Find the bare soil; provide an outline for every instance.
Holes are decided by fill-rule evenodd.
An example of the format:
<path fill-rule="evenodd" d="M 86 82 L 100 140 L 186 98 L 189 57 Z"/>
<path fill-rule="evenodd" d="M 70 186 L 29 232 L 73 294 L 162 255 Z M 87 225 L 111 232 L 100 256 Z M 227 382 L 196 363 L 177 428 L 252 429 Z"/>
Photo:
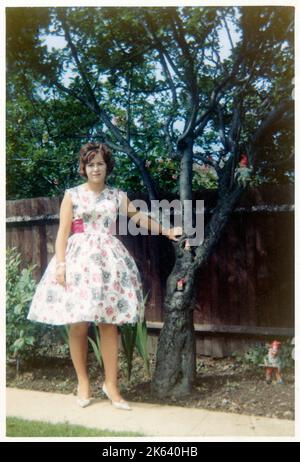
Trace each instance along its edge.
<path fill-rule="evenodd" d="M 160 400 L 151 395 L 150 388 L 150 379 L 146 374 L 142 359 L 135 354 L 134 358 L 131 379 L 127 381 L 127 369 L 124 357 L 120 352 L 119 357 L 119 385 L 123 397 L 131 402 L 141 402 L 199 408 L 244 414 L 287 419 L 294 419 L 294 370 L 287 370 L 283 371 L 284 384 L 280 385 L 274 382 L 268 386 L 265 380 L 264 368 L 241 364 L 233 358 L 214 359 L 207 357 L 201 357 L 197 359 L 197 377 L 194 389 L 188 397 L 182 398 L 172 398 Z M 74 369 L 69 358 L 38 358 L 34 361 L 22 363 L 18 375 L 14 364 L 8 364 L 7 369 L 7 385 L 11 387 L 70 394 L 76 391 L 76 379 Z M 93 354 L 89 354 L 89 373 L 93 396 L 101 396 L 101 387 L 103 380 L 103 374 Z M 155 363 L 155 356 L 151 355 L 151 372 L 153 372 Z"/>

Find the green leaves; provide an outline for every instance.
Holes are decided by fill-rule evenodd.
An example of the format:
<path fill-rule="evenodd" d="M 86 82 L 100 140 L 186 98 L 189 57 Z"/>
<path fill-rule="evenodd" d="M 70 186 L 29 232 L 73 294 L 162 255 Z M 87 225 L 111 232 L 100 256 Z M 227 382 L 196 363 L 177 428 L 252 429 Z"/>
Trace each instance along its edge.
<path fill-rule="evenodd" d="M 133 325 L 127 324 L 120 326 L 121 338 L 123 348 L 127 363 L 127 374 L 128 380 L 130 380 L 132 368 L 132 363 L 134 348 L 136 347 L 138 353 L 144 361 L 144 365 L 149 378 L 151 374 L 150 371 L 150 361 L 148 351 L 148 338 L 146 320 L 143 314 L 141 317 L 143 320 Z M 147 293 L 143 301 L 144 307 L 145 307 L 149 292 Z"/>
<path fill-rule="evenodd" d="M 131 373 L 132 367 L 132 363 L 133 353 L 135 345 L 137 332 L 137 325 L 125 325 L 127 324 L 120 326 L 121 338 L 124 353 L 126 358 L 127 364 L 127 379 L 130 380 Z"/>
<path fill-rule="evenodd" d="M 150 362 L 148 350 L 148 337 L 146 321 L 145 319 L 144 321 L 137 324 L 136 337 L 136 348 L 139 354 L 144 361 L 144 365 L 149 378 L 151 377 L 150 364 Z"/>
<path fill-rule="evenodd" d="M 104 369 L 104 366 L 101 352 L 100 343 L 100 336 L 98 328 L 95 324 L 92 324 L 93 328 L 94 340 L 92 337 L 88 336 L 88 341 L 91 345 L 96 358 L 99 365 L 102 370 Z"/>
<path fill-rule="evenodd" d="M 65 18 L 80 64 L 76 64 L 69 45 L 61 40 L 66 31 L 63 26 L 60 8 L 9 8 L 7 14 L 7 38 L 8 48 L 7 159 L 8 197 L 12 199 L 41 196 L 58 195 L 66 188 L 79 182 L 77 156 L 80 146 L 88 140 L 105 138 L 113 143 L 121 144 L 92 108 L 93 101 L 84 79 L 88 79 L 95 101 L 111 120 L 119 120 L 116 126 L 139 160 L 152 162 L 147 172 L 153 177 L 158 188 L 178 192 L 179 163 L 174 167 L 167 163 L 172 153 L 178 153 L 177 143 L 199 95 L 198 117 L 210 107 L 214 90 L 227 81 L 218 96 L 224 124 L 224 135 L 234 134 L 231 146 L 250 145 L 253 135 L 272 108 L 291 96 L 293 73 L 293 7 L 257 7 L 223 8 L 219 7 L 99 8 L 84 7 L 64 8 Z M 267 137 L 265 141 L 272 156 L 262 156 L 263 181 L 284 181 L 285 175 L 280 171 L 277 178 L 272 168 L 266 168 L 273 160 L 290 152 L 293 143 L 291 126 L 276 130 L 277 140 Z M 144 189 L 141 179 L 141 172 L 123 150 L 114 152 L 117 160 L 112 180 L 116 186 L 130 190 Z M 217 158 L 225 157 L 220 135 L 222 129 L 217 112 L 212 110 L 207 124 L 194 138 L 195 147 L 215 153 Z M 193 178 L 193 188 L 217 186 L 213 171 L 207 171 Z M 226 53 L 226 61 L 222 57 L 222 44 L 219 33 L 222 28 L 226 38 L 225 23 L 234 38 L 232 51 Z M 240 128 L 232 132 L 234 110 L 239 105 Z M 51 38 L 62 44 L 52 49 Z M 153 159 L 164 159 L 163 167 Z M 65 87 L 65 91 L 56 87 L 55 82 Z M 291 170 L 288 164 L 280 170 Z"/>
<path fill-rule="evenodd" d="M 27 320 L 27 316 L 29 305 L 35 290 L 36 285 L 32 273 L 33 267 L 27 268 L 20 271 L 19 268 L 21 261 L 20 257 L 15 248 L 9 249 L 7 251 L 6 273 L 7 277 L 6 290 L 6 339 L 7 355 L 16 358 L 24 358 L 29 356 L 32 352 L 32 348 L 35 344 L 35 340 L 37 336 L 38 329 L 37 325 Z"/>

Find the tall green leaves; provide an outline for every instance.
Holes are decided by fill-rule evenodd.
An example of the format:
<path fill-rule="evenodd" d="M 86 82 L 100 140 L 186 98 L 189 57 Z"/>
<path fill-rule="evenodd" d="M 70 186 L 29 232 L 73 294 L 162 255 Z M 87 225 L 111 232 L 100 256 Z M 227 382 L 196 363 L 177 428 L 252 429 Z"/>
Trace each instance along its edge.
<path fill-rule="evenodd" d="M 6 272 L 6 340 L 7 356 L 16 359 L 25 358 L 32 354 L 35 341 L 39 331 L 39 327 L 35 324 L 27 320 L 28 309 L 34 293 L 36 284 L 32 274 L 33 266 L 20 270 L 20 266 L 21 260 L 20 255 L 15 248 L 7 249 Z"/>
<path fill-rule="evenodd" d="M 120 327 L 122 345 L 127 364 L 127 379 L 130 380 L 131 373 L 132 369 L 132 363 L 133 353 L 135 345 L 137 332 L 137 324 L 133 325 L 126 324 Z"/>
<path fill-rule="evenodd" d="M 103 370 L 104 365 L 101 353 L 100 342 L 100 336 L 99 331 L 96 325 L 94 323 L 93 326 L 93 331 L 95 340 L 89 336 L 88 335 L 88 340 L 92 347 L 94 354 L 101 369 Z"/>
<path fill-rule="evenodd" d="M 143 321 L 137 323 L 133 325 L 128 324 L 126 325 L 120 326 L 121 338 L 124 353 L 126 358 L 127 364 L 127 374 L 128 380 L 130 380 L 132 368 L 132 363 L 134 348 L 136 347 L 137 352 L 144 361 L 144 365 L 149 378 L 150 376 L 150 364 L 148 350 L 148 338 L 146 322 L 144 315 L 142 315 Z M 144 307 L 146 304 L 148 294 L 144 298 Z"/>
<path fill-rule="evenodd" d="M 144 361 L 144 365 L 148 376 L 150 379 L 151 373 L 150 368 L 150 364 L 148 348 L 148 336 L 146 322 L 144 319 L 144 321 L 137 324 L 136 329 L 136 348 L 140 356 Z"/>

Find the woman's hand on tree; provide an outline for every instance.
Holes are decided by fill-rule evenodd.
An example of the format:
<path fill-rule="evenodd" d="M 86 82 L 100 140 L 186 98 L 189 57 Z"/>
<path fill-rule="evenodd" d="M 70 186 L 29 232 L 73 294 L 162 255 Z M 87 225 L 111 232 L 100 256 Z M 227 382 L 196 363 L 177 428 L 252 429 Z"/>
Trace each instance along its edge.
<path fill-rule="evenodd" d="M 171 240 L 177 241 L 180 239 L 175 236 L 181 236 L 183 233 L 182 227 L 173 227 L 175 228 L 170 228 L 170 229 L 165 231 L 164 234 L 165 235 Z"/>

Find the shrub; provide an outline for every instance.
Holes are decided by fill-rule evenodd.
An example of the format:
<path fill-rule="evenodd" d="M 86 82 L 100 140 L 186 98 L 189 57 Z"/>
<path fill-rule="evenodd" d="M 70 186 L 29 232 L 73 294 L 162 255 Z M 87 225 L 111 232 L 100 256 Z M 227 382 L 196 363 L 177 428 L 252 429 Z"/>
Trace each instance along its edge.
<path fill-rule="evenodd" d="M 6 345 L 8 359 L 12 358 L 16 359 L 25 358 L 31 353 L 33 349 L 38 328 L 35 324 L 26 319 L 29 306 L 36 288 L 36 283 L 33 277 L 32 273 L 34 266 L 20 270 L 21 257 L 16 248 L 7 248 L 6 261 Z"/>
<path fill-rule="evenodd" d="M 264 366 L 264 360 L 268 353 L 268 342 L 264 343 L 257 343 L 254 347 L 250 348 L 242 355 L 235 353 L 233 355 L 236 359 L 236 361 L 242 364 L 258 366 Z M 282 368 L 290 368 L 294 366 L 294 362 L 292 354 L 293 348 L 293 341 L 288 340 L 281 343 L 280 357 L 282 365 Z"/>

